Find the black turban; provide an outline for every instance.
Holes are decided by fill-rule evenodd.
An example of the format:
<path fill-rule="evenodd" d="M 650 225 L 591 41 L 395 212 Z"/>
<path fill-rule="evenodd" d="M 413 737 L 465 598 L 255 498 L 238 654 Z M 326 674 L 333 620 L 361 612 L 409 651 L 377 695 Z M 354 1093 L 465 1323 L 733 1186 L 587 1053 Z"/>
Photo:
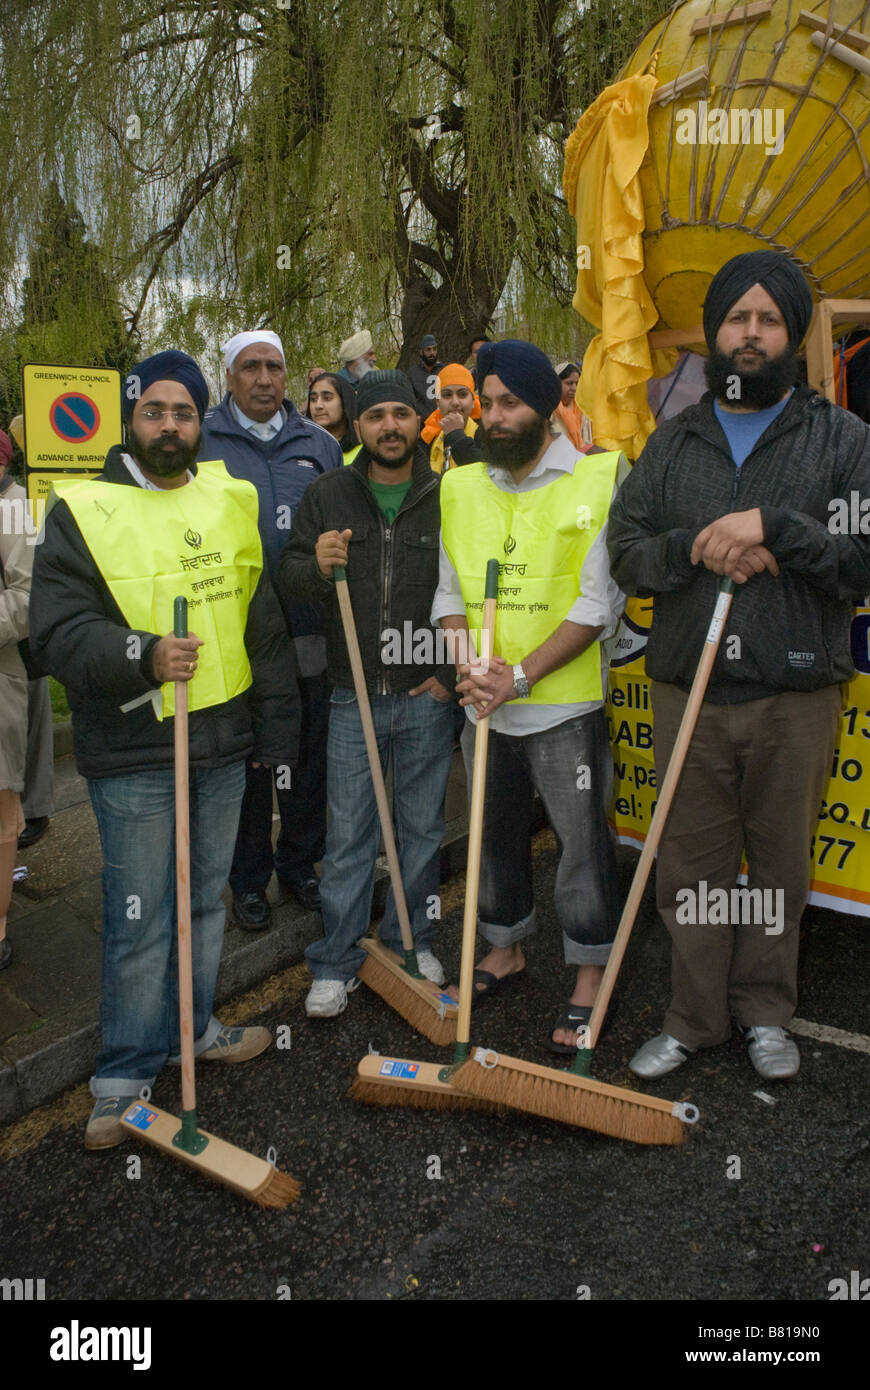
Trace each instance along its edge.
<path fill-rule="evenodd" d="M 796 350 L 808 329 L 813 309 L 813 301 L 807 280 L 798 267 L 783 253 L 767 250 L 761 250 L 735 256 L 719 269 L 709 287 L 703 309 L 703 327 L 708 348 L 713 351 L 717 334 L 730 309 L 753 285 L 760 284 L 776 303 L 784 318 L 792 349 Z"/>
<path fill-rule="evenodd" d="M 147 389 L 157 381 L 168 380 L 177 382 L 188 390 L 202 422 L 208 404 L 209 392 L 205 378 L 193 358 L 177 350 L 166 350 L 146 358 L 132 369 L 124 379 L 121 396 L 122 414 L 126 423 L 131 420 L 136 402 Z"/>
<path fill-rule="evenodd" d="M 562 384 L 548 357 L 540 348 L 524 340 L 505 339 L 496 343 L 484 343 L 478 351 L 476 369 L 477 388 L 481 390 L 485 379 L 490 374 L 496 375 L 511 392 L 542 417 L 549 418 L 562 400 Z"/>
<path fill-rule="evenodd" d="M 357 407 L 359 416 L 375 405 L 400 402 L 409 405 L 417 412 L 416 399 L 411 381 L 404 371 L 394 369 L 368 371 L 361 379 L 357 391 Z"/>

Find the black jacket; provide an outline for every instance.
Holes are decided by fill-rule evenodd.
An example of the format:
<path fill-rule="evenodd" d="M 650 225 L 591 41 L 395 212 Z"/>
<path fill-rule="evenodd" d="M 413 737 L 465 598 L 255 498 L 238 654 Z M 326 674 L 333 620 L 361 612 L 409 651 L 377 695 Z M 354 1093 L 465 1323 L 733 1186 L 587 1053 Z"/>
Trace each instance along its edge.
<path fill-rule="evenodd" d="M 831 499 L 870 498 L 870 428 L 808 388 L 799 385 L 782 413 L 769 425 L 738 471 L 735 467 L 725 435 L 715 416 L 711 394 L 658 427 L 611 505 L 607 542 L 614 581 L 627 593 L 655 597 L 652 626 L 645 654 L 648 676 L 688 689 L 700 656 L 720 580 L 713 572 L 689 562 L 693 539 L 709 522 L 730 513 L 760 507 L 765 545 L 780 564 L 779 578 L 766 571 L 738 585 L 706 698 L 719 703 L 766 697 L 782 691 L 810 691 L 849 679 L 854 672 L 849 641 L 852 607 L 870 591 L 870 536 L 831 530 Z"/>
<path fill-rule="evenodd" d="M 453 664 L 438 664 L 438 633 L 428 619 L 438 581 L 440 517 L 439 495 L 440 479 L 430 468 L 426 446 L 418 442 L 414 460 L 411 487 L 391 527 L 387 526 L 368 483 L 369 456 L 363 447 L 351 465 L 319 478 L 307 490 L 298 509 L 288 542 L 281 556 L 278 582 L 286 600 L 323 599 L 326 613 L 327 671 L 331 684 L 353 689 L 353 682 L 334 581 L 322 577 L 315 555 L 316 540 L 324 531 L 352 529 L 348 553 L 347 577 L 367 686 L 371 694 L 405 693 L 433 675 L 452 693 L 456 680 Z M 391 653 L 386 630 L 399 634 L 411 660 L 398 662 L 382 659 Z M 406 648 L 406 631 L 412 643 L 419 639 L 418 654 L 426 655 L 430 639 L 419 634 L 431 633 L 433 663 L 418 664 Z"/>
<path fill-rule="evenodd" d="M 151 652 L 162 634 L 139 632 L 142 644 L 140 661 L 127 658 L 130 630 L 95 563 L 67 504 L 58 500 L 46 518 L 44 541 L 36 548 L 31 603 L 30 651 L 42 674 L 51 674 L 64 685 L 72 714 L 76 764 L 83 777 L 96 778 L 173 765 L 173 719 L 156 720 L 150 701 L 122 714 L 120 706 L 160 686 L 151 669 Z M 277 598 L 264 571 L 248 610 L 245 642 L 254 682 L 242 695 L 220 705 L 190 713 L 189 721 L 191 766 L 218 767 L 251 755 L 268 765 L 295 764 L 298 745 L 300 710 L 295 658 Z M 100 481 L 137 486 L 123 462 L 120 446 L 111 448 Z"/>
<path fill-rule="evenodd" d="M 424 422 L 428 416 L 438 405 L 437 392 L 437 376 L 445 364 L 438 360 L 430 367 L 420 358 L 406 370 L 413 387 L 418 411 Z"/>

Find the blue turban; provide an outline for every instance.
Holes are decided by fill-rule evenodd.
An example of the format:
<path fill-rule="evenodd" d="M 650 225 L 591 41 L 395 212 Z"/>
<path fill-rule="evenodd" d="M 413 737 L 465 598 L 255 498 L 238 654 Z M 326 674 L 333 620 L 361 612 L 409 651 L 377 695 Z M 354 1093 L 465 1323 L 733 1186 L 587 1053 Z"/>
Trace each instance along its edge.
<path fill-rule="evenodd" d="M 209 390 L 203 375 L 193 358 L 178 350 L 166 350 L 146 358 L 129 372 L 122 385 L 121 403 L 122 413 L 125 422 L 130 422 L 136 402 L 147 389 L 157 381 L 165 380 L 176 381 L 188 390 L 202 422 L 208 404 Z"/>
<path fill-rule="evenodd" d="M 792 350 L 798 348 L 809 326 L 813 308 L 812 295 L 804 273 L 784 254 L 770 249 L 736 255 L 722 266 L 710 284 L 703 307 L 703 326 L 708 348 L 713 351 L 718 332 L 727 315 L 736 302 L 756 284 L 760 284 L 775 302 L 783 315 Z"/>
<path fill-rule="evenodd" d="M 476 367 L 478 388 L 482 391 L 485 378 L 491 374 L 497 375 L 511 393 L 515 395 L 542 417 L 549 418 L 562 400 L 562 384 L 548 357 L 540 348 L 524 340 L 507 339 L 494 343 L 484 343 L 478 351 Z"/>

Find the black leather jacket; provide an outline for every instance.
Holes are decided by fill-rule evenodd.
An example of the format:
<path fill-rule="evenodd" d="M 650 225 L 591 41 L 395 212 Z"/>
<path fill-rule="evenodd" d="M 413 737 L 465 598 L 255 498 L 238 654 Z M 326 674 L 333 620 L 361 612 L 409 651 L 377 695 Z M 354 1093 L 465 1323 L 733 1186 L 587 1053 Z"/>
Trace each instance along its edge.
<path fill-rule="evenodd" d="M 285 600 L 318 599 L 325 601 L 328 677 L 333 686 L 354 687 L 334 581 L 323 577 L 317 564 L 314 547 L 319 536 L 326 531 L 352 529 L 346 570 L 368 692 L 372 694 L 406 693 L 433 675 L 452 693 L 455 683 L 455 667 L 438 662 L 439 644 L 429 617 L 438 580 L 440 519 L 439 491 L 441 479 L 430 468 L 426 446 L 418 443 L 414 459 L 411 487 L 392 525 L 388 527 L 368 483 L 369 457 L 364 447 L 350 465 L 320 477 L 308 488 L 295 515 L 292 530 L 280 560 L 278 583 Z M 388 628 L 401 635 L 402 655 L 412 658 L 407 661 L 385 660 Z M 431 632 L 432 663 L 413 659 L 413 644 L 417 642 L 417 656 L 426 655 L 431 643 L 424 632 Z"/>

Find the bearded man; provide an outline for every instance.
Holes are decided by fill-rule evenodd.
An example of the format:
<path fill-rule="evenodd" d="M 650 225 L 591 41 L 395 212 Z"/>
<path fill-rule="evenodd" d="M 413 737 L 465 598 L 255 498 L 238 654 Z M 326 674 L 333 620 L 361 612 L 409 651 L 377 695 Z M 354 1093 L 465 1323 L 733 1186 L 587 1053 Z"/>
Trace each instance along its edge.
<path fill-rule="evenodd" d="M 401 874 L 421 973 L 440 984 L 445 974 L 433 951 L 435 925 L 430 910 L 439 890 L 439 850 L 444 827 L 443 805 L 452 752 L 455 674 L 450 663 L 438 661 L 438 645 L 428 617 L 438 577 L 439 478 L 429 466 L 428 450 L 419 440 L 420 423 L 411 381 L 399 370 L 368 372 L 359 384 L 355 429 L 362 447 L 350 465 L 317 479 L 305 492 L 280 562 L 279 587 L 286 601 L 319 600 L 324 603 L 328 677 L 332 685 L 327 752 L 327 794 L 330 813 L 321 883 L 324 936 L 305 951 L 314 982 L 305 1003 L 311 1017 L 335 1017 L 344 1011 L 366 953 L 356 944 L 369 927 L 380 834 L 376 803 L 333 573 L 335 565 L 345 566 L 365 677 L 382 763 L 392 760 L 394 812 Z M 386 946 L 401 954 L 400 933 L 391 890 L 379 935 Z"/>
<path fill-rule="evenodd" d="M 194 360 L 179 351 L 163 351 L 143 361 L 127 377 L 121 394 L 127 447 L 112 446 L 99 478 L 56 483 L 35 561 L 29 640 L 34 661 L 65 686 L 71 710 L 76 764 L 87 783 L 103 850 L 102 1044 L 90 1086 L 96 1102 L 84 1135 L 87 1149 L 109 1148 L 123 1142 L 122 1112 L 180 1048 L 175 935 L 174 759 L 174 682 L 189 682 L 190 870 L 195 1055 L 202 1061 L 242 1063 L 270 1046 L 268 1029 L 223 1026 L 211 1012 L 226 919 L 221 896 L 232 859 L 249 755 L 263 766 L 292 765 L 298 749 L 299 707 L 295 657 L 280 608 L 264 568 L 256 489 L 248 482 L 230 477 L 222 462 L 195 464 L 209 389 Z M 172 632 L 175 596 L 187 596 L 191 631 L 183 638 Z"/>
<path fill-rule="evenodd" d="M 870 428 L 798 382 L 797 351 L 812 317 L 812 294 L 802 273 L 784 254 L 762 250 L 734 257 L 713 277 L 703 309 L 709 395 L 658 427 L 611 508 L 608 540 L 614 577 L 626 593 L 656 597 L 645 665 L 651 679 L 657 784 L 662 782 L 723 575 L 738 586 L 658 855 L 657 902 L 672 939 L 672 999 L 660 1034 L 646 1043 L 629 1063 L 637 1075 L 652 1079 L 673 1071 L 699 1048 L 715 1046 L 730 1037 L 732 1012 L 745 1034 L 750 1062 L 765 1081 L 793 1077 L 799 1069 L 799 1050 L 785 1029 L 796 1007 L 799 924 L 810 880 L 811 841 L 831 765 L 843 683 L 854 673 L 849 644 L 852 607 L 870 590 L 870 538 L 839 534 L 830 525 L 833 500 L 870 496 Z M 733 894 L 745 853 L 750 890 L 760 889 L 778 909 L 760 914 L 749 896 Z M 698 909 L 720 887 L 732 908 L 725 915 Z"/>
<path fill-rule="evenodd" d="M 571 996 L 546 1036 L 546 1046 L 559 1053 L 574 1054 L 594 1003 L 619 916 L 617 873 L 605 809 L 613 771 L 604 713 L 601 642 L 614 632 L 625 601 L 609 574 L 606 541 L 607 515 L 615 485 L 619 453 L 581 454 L 566 436 L 554 437 L 549 419 L 562 397 L 561 381 L 544 353 L 529 342 L 508 340 L 481 345 L 477 360 L 482 420 L 475 441 L 482 441 L 487 459 L 442 475 L 441 571 L 431 618 L 462 635 L 479 628 L 487 560 L 496 556 L 501 562 L 494 656 L 487 664 L 461 663 L 459 688 L 470 719 L 461 738 L 470 787 L 475 718 L 490 718 L 478 929 L 491 948 L 474 972 L 475 998 L 490 993 L 526 968 L 521 943 L 537 930 L 532 877 L 531 832 L 534 791 L 539 793 L 561 846 L 554 894 L 566 964 L 577 967 Z"/>

